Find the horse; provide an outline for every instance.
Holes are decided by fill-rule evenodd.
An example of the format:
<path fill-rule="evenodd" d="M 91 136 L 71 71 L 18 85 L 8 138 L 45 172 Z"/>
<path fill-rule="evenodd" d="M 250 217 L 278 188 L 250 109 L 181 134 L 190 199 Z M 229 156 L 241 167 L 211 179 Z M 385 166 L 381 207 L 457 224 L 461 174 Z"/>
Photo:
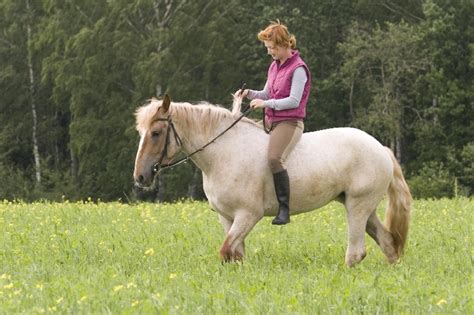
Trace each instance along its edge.
<path fill-rule="evenodd" d="M 225 239 L 220 249 L 220 255 L 223 262 L 241 261 L 245 254 L 245 239 L 254 226 L 265 216 L 276 216 L 278 205 L 266 154 L 269 138 L 260 124 L 246 117 L 235 123 L 241 109 L 242 98 L 234 94 L 232 111 L 216 105 L 171 102 L 170 96 L 165 95 L 162 101 L 154 99 L 136 110 L 136 128 L 140 136 L 133 175 L 136 186 L 149 187 L 155 179 L 155 169 L 172 162 L 181 151 L 192 156 L 191 160 L 203 173 L 203 188 L 211 208 L 217 212 L 225 233 Z M 305 132 L 285 162 L 289 174 L 291 191 L 290 202 L 291 215 L 315 210 L 334 200 L 341 202 L 346 208 L 348 224 L 348 244 L 345 257 L 346 266 L 352 267 L 366 257 L 365 232 L 377 243 L 389 262 L 394 264 L 401 257 L 407 239 L 412 198 L 400 166 L 391 150 L 363 131 L 353 128 L 332 128 L 313 132 Z M 388 197 L 385 224 L 380 221 L 375 210 L 386 193 Z M 236 124 L 209 145 L 209 140 L 233 123 Z"/>

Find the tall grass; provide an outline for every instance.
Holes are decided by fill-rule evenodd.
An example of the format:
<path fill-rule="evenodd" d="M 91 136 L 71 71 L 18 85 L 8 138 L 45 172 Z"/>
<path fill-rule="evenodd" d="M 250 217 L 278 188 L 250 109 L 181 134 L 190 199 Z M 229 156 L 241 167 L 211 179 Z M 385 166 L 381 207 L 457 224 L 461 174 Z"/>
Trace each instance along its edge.
<path fill-rule="evenodd" d="M 407 249 L 401 263 L 389 266 L 374 241 L 367 237 L 367 258 L 352 270 L 343 265 L 346 243 L 346 222 L 344 209 L 335 202 L 315 212 L 292 217 L 292 224 L 282 227 L 271 226 L 269 217 L 262 220 L 249 235 L 246 242 L 247 258 L 243 264 L 221 264 L 217 253 L 224 236 L 216 215 L 204 202 L 181 202 L 173 204 L 150 204 L 126 205 L 118 203 L 0 203 L 0 313 L 180 313 L 262 313 L 427 313 L 473 313 L 472 242 L 472 214 L 474 203 L 472 199 L 415 200 Z M 378 212 L 383 217 L 382 206 Z"/>

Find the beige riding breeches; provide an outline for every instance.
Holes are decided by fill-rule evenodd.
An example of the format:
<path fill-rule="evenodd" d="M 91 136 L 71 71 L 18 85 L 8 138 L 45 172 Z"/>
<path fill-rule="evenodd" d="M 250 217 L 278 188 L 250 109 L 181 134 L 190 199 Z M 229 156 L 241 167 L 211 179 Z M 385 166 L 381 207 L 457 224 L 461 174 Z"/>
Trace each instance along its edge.
<path fill-rule="evenodd" d="M 285 170 L 284 163 L 287 157 L 301 137 L 304 129 L 304 123 L 300 120 L 290 120 L 273 123 L 273 128 L 270 134 L 270 138 L 267 156 L 270 168 L 272 173 L 277 173 Z"/>

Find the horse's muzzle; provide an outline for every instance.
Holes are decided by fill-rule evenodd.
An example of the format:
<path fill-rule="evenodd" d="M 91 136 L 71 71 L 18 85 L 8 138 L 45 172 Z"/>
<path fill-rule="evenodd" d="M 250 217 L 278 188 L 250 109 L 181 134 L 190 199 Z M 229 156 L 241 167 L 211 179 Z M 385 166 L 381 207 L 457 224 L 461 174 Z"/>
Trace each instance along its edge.
<path fill-rule="evenodd" d="M 143 186 L 145 182 L 145 179 L 143 175 L 139 175 L 136 179 L 135 177 L 135 184 L 138 186 Z"/>
<path fill-rule="evenodd" d="M 134 185 L 140 188 L 146 188 L 150 186 L 151 186 L 154 177 L 154 173 L 150 176 L 146 176 L 141 174 L 137 176 L 134 176 Z"/>

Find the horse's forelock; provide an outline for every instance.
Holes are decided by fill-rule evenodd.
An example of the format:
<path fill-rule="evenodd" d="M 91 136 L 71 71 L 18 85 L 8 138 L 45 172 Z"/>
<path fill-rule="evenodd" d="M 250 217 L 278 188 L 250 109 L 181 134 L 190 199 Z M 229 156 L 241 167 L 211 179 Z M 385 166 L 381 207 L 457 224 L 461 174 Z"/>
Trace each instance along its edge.
<path fill-rule="evenodd" d="M 151 99 L 144 105 L 138 108 L 135 113 L 136 119 L 136 128 L 138 131 L 142 131 L 148 129 L 152 121 L 151 121 L 158 109 L 161 105 L 162 101 L 159 101 L 155 99 Z"/>

